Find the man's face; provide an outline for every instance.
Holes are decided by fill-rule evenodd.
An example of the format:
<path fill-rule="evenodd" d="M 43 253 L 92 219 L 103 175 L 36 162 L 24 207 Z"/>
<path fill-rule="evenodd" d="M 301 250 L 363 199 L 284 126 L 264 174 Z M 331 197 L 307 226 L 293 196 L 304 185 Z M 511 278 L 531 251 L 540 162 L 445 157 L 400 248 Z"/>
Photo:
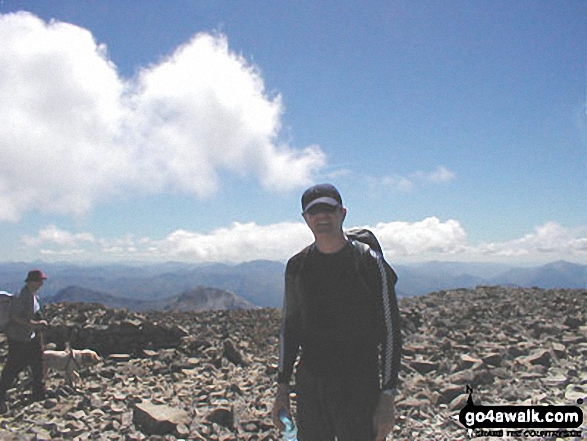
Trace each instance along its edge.
<path fill-rule="evenodd" d="M 342 224 L 346 215 L 346 209 L 343 207 L 335 207 L 325 204 L 317 204 L 309 209 L 303 216 L 308 226 L 316 238 L 321 235 L 337 235 L 342 229 Z"/>

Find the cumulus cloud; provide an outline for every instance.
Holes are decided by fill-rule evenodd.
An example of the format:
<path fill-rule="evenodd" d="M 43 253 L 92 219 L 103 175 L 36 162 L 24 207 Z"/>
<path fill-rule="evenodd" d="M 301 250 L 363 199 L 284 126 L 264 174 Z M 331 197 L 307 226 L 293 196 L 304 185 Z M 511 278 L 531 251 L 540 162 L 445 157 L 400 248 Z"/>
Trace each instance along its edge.
<path fill-rule="evenodd" d="M 136 237 L 132 235 L 112 239 L 98 238 L 91 234 L 82 232 L 72 233 L 51 225 L 39 231 L 36 236 L 24 236 L 21 244 L 34 255 L 39 254 L 58 257 L 77 256 L 90 260 L 124 260 L 210 262 L 231 262 L 236 263 L 262 259 L 284 261 L 313 241 L 312 234 L 303 222 L 287 222 L 265 225 L 236 222 L 228 226 L 205 233 L 178 229 L 161 238 Z M 457 220 L 451 219 L 443 221 L 434 216 L 415 222 L 390 222 L 364 226 L 372 230 L 378 238 L 389 261 L 397 263 L 412 261 L 437 260 L 535 262 L 567 259 L 583 261 L 587 256 L 587 228 L 567 228 L 552 222 L 538 227 L 532 232 L 516 240 L 475 245 L 468 244 L 466 231 Z"/>
<path fill-rule="evenodd" d="M 432 252 L 441 255 L 450 255 L 462 252 L 466 244 L 466 234 L 459 222 L 455 220 L 441 221 L 436 217 L 430 217 L 418 222 L 401 222 L 379 223 L 371 228 L 379 240 L 387 255 L 399 257 L 408 256 L 414 256 Z"/>
<path fill-rule="evenodd" d="M 38 235 L 34 237 L 32 236 L 23 236 L 23 243 L 28 246 L 53 245 L 60 247 L 77 247 L 84 243 L 94 243 L 96 241 L 93 235 L 89 233 L 78 233 L 74 234 L 58 228 L 54 225 L 50 225 L 39 231 Z"/>
<path fill-rule="evenodd" d="M 302 150 L 294 150 L 285 145 L 276 143 L 283 106 L 279 95 L 271 99 L 265 95 L 261 74 L 243 58 L 231 52 L 225 37 L 199 34 L 160 64 L 143 70 L 136 81 L 134 93 L 128 98 L 133 112 L 129 127 L 133 144 L 139 145 L 137 162 L 143 167 L 136 169 L 136 178 L 149 187 L 156 181 L 162 187 L 170 184 L 188 192 L 205 195 L 215 190 L 218 182 L 218 169 L 226 169 L 241 174 L 253 173 L 268 188 L 289 189 L 309 182 L 314 172 L 325 164 L 324 155 L 318 147 L 310 146 Z"/>
<path fill-rule="evenodd" d="M 22 212 L 33 208 L 45 211 L 80 214 L 86 211 L 97 197 L 106 191 L 111 182 L 116 182 L 120 170 L 117 166 L 126 159 L 123 152 L 117 151 L 112 145 L 123 110 L 120 101 L 123 85 L 117 77 L 114 67 L 105 57 L 105 47 L 96 45 L 90 33 L 80 28 L 63 23 L 45 23 L 28 13 L 0 15 L 0 113 L 3 119 L 0 130 L 0 219 L 16 220 Z"/>
<path fill-rule="evenodd" d="M 243 262 L 261 259 L 276 260 L 285 260 L 311 242 L 313 236 L 305 224 L 297 222 L 287 222 L 268 225 L 259 225 L 255 223 L 236 223 L 205 233 L 180 229 L 172 232 L 162 239 L 137 238 L 132 235 L 114 239 L 98 238 L 86 233 L 70 233 L 51 225 L 39 231 L 38 236 L 25 236 L 22 240 L 23 245 L 47 256 L 51 255 L 84 254 L 87 259 L 108 260 L 155 260 L 159 261 L 172 260 L 195 262 Z"/>
<path fill-rule="evenodd" d="M 284 260 L 312 242 L 312 235 L 308 228 L 302 223 L 285 222 L 266 226 L 261 226 L 254 223 L 235 223 L 227 228 L 220 228 L 208 234 L 178 230 L 170 234 L 162 241 L 156 244 L 156 248 L 165 255 L 191 259 L 198 261 L 211 262 L 227 261 L 232 262 L 241 262 L 261 259 L 276 260 Z"/>
<path fill-rule="evenodd" d="M 0 128 L 0 220 L 16 221 L 27 210 L 81 215 L 106 198 L 128 192 L 156 193 L 179 191 L 202 197 L 213 193 L 219 185 L 219 172 L 223 170 L 256 179 L 268 190 L 285 190 L 308 184 L 327 161 L 324 154 L 317 145 L 296 149 L 278 141 L 284 107 L 280 96 L 267 96 L 260 71 L 229 49 L 226 37 L 221 35 L 198 34 L 163 61 L 145 68 L 133 80 L 121 78 L 104 45 L 97 43 L 89 31 L 73 25 L 54 21 L 47 23 L 26 12 L 0 15 L 0 111 L 4 121 Z"/>
<path fill-rule="evenodd" d="M 534 256 L 539 254 L 546 256 L 550 255 L 559 256 L 575 256 L 587 254 L 587 228 L 568 229 L 554 222 L 549 222 L 541 226 L 536 227 L 534 231 L 526 235 L 521 238 L 510 241 L 495 243 L 483 243 L 477 249 L 480 254 L 499 257 L 502 256 Z"/>
<path fill-rule="evenodd" d="M 54 225 L 49 225 L 38 232 L 37 236 L 31 236 L 27 235 L 22 238 L 22 242 L 25 247 L 31 249 L 38 249 L 38 253 L 47 257 L 52 257 L 67 258 L 96 252 L 95 245 L 97 241 L 93 235 L 89 233 L 71 233 L 59 228 Z"/>

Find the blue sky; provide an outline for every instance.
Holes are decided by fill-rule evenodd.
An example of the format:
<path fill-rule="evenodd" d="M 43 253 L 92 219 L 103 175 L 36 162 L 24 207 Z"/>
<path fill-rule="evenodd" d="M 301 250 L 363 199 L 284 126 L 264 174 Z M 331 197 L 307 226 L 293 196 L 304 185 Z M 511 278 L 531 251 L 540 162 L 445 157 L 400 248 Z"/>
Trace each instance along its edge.
<path fill-rule="evenodd" d="M 389 260 L 399 263 L 433 260 L 497 261 L 523 265 L 563 259 L 587 264 L 586 106 L 587 66 L 587 2 L 583 1 L 256 1 L 58 1 L 0 0 L 0 113 L 5 121 L 0 127 L 0 243 L 5 261 L 224 261 L 237 262 L 263 258 L 284 260 L 313 239 L 300 218 L 299 196 L 308 185 L 330 181 L 338 187 L 349 210 L 346 226 L 367 226 L 377 233 Z"/>

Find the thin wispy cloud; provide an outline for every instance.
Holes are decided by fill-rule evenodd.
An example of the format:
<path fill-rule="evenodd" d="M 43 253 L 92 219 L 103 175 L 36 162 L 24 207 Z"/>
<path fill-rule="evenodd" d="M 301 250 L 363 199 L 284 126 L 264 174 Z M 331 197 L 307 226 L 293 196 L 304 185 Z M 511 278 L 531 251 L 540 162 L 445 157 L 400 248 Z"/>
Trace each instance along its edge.
<path fill-rule="evenodd" d="M 279 142 L 283 104 L 279 95 L 271 96 L 266 93 L 260 71 L 230 49 L 224 35 L 199 34 L 158 64 L 143 68 L 134 79 L 121 78 L 104 45 L 98 44 L 90 32 L 74 25 L 54 21 L 47 23 L 27 12 L 0 15 L 0 114 L 4 115 L 0 133 L 0 220 L 17 221 L 26 211 L 37 210 L 47 213 L 83 215 L 99 203 L 121 195 L 181 192 L 201 197 L 213 194 L 221 184 L 219 174 L 224 171 L 256 180 L 268 191 L 287 190 L 307 185 L 326 163 L 325 155 L 317 145 L 297 149 Z"/>
<path fill-rule="evenodd" d="M 442 165 L 438 165 L 434 170 L 426 172 L 419 170 L 406 175 L 398 174 L 393 174 L 381 177 L 375 177 L 371 176 L 367 179 L 373 187 L 383 187 L 404 193 L 408 193 L 427 185 L 441 185 L 449 183 L 457 178 L 457 174 Z"/>
<path fill-rule="evenodd" d="M 447 183 L 456 179 L 456 174 L 448 169 L 443 165 L 439 165 L 434 171 L 428 173 L 420 172 L 421 171 L 414 173 L 411 177 L 415 180 L 419 180 L 424 182 L 435 183 Z"/>

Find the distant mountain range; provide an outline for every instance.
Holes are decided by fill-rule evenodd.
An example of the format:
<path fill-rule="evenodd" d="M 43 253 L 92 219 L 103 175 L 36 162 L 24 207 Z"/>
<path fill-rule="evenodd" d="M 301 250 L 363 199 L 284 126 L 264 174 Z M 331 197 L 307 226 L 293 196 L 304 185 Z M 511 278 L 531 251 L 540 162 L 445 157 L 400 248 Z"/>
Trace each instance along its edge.
<path fill-rule="evenodd" d="M 284 264 L 270 261 L 254 261 L 237 265 L 219 264 L 187 264 L 183 263 L 133 264 L 128 263 L 95 265 L 79 265 L 67 263 L 50 264 L 41 262 L 25 263 L 0 263 L 0 290 L 15 292 L 19 291 L 23 285 L 23 281 L 30 268 L 42 268 L 49 277 L 42 289 L 42 297 L 52 297 L 60 291 L 71 286 L 76 286 L 117 297 L 140 300 L 155 300 L 177 295 L 200 286 L 212 287 L 230 292 L 255 305 L 271 307 L 281 307 L 283 292 Z"/>
<path fill-rule="evenodd" d="M 407 266 L 397 266 L 396 270 L 399 276 L 397 288 L 400 295 L 408 296 L 425 294 L 429 292 L 458 288 L 473 288 L 480 285 L 499 285 L 525 287 L 587 289 L 587 266 L 563 261 L 558 261 L 544 265 L 533 267 L 514 267 L 502 264 L 488 263 L 432 262 Z"/>
<path fill-rule="evenodd" d="M 131 311 L 150 311 L 154 310 L 165 311 L 195 311 L 218 310 L 253 309 L 257 306 L 227 291 L 208 287 L 198 287 L 175 296 L 167 297 L 155 300 L 142 300 L 115 296 L 77 286 L 71 286 L 60 291 L 54 296 L 47 299 L 48 303 L 73 303 L 77 302 L 98 303 L 110 308 L 120 309 L 125 308 Z"/>
<path fill-rule="evenodd" d="M 18 292 L 29 269 L 40 267 L 50 276 L 42 289 L 42 297 L 49 301 L 56 301 L 57 295 L 89 301 L 97 296 L 112 306 L 118 301 L 122 306 L 134 302 L 132 309 L 144 310 L 160 303 L 171 308 L 171 303 L 180 308 L 182 294 L 211 287 L 235 296 L 234 305 L 242 301 L 261 307 L 282 307 L 285 265 L 281 262 L 265 261 L 253 261 L 236 265 L 220 264 L 189 264 L 183 263 L 79 265 L 67 263 L 0 263 L 0 290 Z M 400 296 L 420 295 L 435 291 L 460 288 L 473 288 L 479 285 L 501 285 L 527 287 L 587 289 L 587 266 L 563 261 L 556 262 L 531 268 L 489 263 L 430 262 L 410 265 L 393 265 L 399 277 L 397 291 Z M 229 307 L 231 300 L 224 294 L 217 293 L 222 299 L 201 300 L 202 304 L 224 304 Z"/>

